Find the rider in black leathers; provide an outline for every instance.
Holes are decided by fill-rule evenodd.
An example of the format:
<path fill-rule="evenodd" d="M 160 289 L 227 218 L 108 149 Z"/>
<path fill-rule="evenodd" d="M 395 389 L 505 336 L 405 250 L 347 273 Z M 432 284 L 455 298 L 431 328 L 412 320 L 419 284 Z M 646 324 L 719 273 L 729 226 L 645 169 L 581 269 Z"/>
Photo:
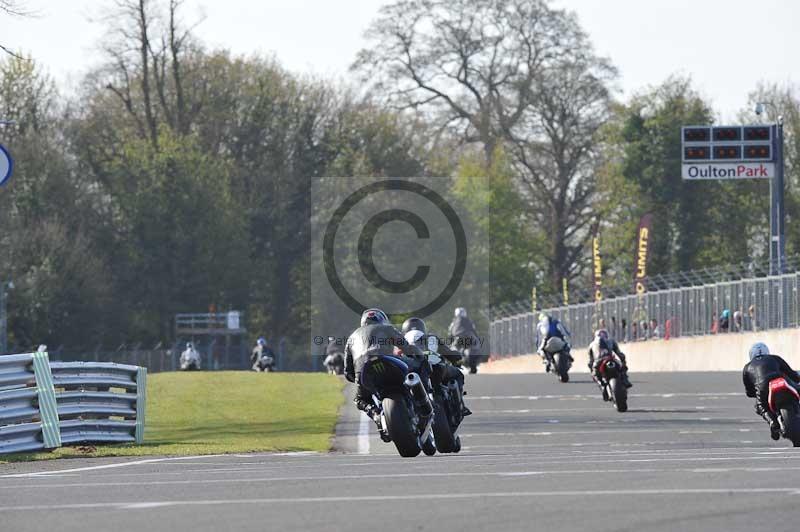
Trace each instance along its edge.
<path fill-rule="evenodd" d="M 770 354 L 768 347 L 759 341 L 751 347 L 749 354 L 750 360 L 743 368 L 743 382 L 747 396 L 756 398 L 755 410 L 760 415 L 770 424 L 771 436 L 774 440 L 780 439 L 780 430 L 776 415 L 771 411 L 768 404 L 769 390 L 769 382 L 774 379 L 782 377 L 788 380 L 789 385 L 797 389 L 800 381 L 800 374 L 791 368 L 785 360 L 779 356 Z"/>
<path fill-rule="evenodd" d="M 459 352 L 450 348 L 442 342 L 438 340 L 437 345 L 436 353 L 453 365 L 446 366 L 446 373 L 441 375 L 434 369 L 431 374 L 431 379 L 433 383 L 437 385 L 443 381 L 447 381 L 454 380 L 458 382 L 459 388 L 463 393 L 465 383 L 464 374 L 455 367 L 461 365 L 461 356 Z M 423 334 L 417 341 L 423 350 L 427 348 L 428 338 L 427 328 L 424 322 L 421 318 L 411 317 L 404 322 L 402 326 L 402 333 L 405 335 L 410 331 L 414 330 L 419 331 Z M 472 415 L 470 409 L 466 407 L 462 397 L 462 416 Z"/>
<path fill-rule="evenodd" d="M 475 356 L 480 354 L 480 340 L 474 323 L 467 315 L 466 309 L 462 307 L 455 308 L 453 319 L 449 327 L 448 332 L 452 342 L 451 346 L 461 351 L 469 348 L 471 357 Z M 470 373 L 476 373 L 476 365 L 470 366 Z M 472 359 L 477 363 L 478 359 Z"/>
<path fill-rule="evenodd" d="M 619 358 L 622 364 L 622 375 L 625 386 L 630 389 L 633 386 L 628 377 L 628 369 L 625 355 L 621 350 L 616 340 L 610 337 L 606 329 L 600 329 L 595 332 L 595 339 L 590 345 L 588 352 L 588 365 L 591 375 L 596 379 L 597 364 L 600 358 L 600 353 L 602 350 L 600 347 L 602 339 L 605 347 Z"/>
<path fill-rule="evenodd" d="M 424 384 L 429 382 L 428 364 L 420 358 L 421 353 L 417 347 L 408 345 L 399 331 L 392 325 L 384 312 L 378 309 L 368 309 L 362 314 L 360 327 L 353 332 L 348 339 L 345 349 L 345 376 L 348 381 L 358 383 L 354 401 L 358 409 L 367 413 L 380 428 L 380 411 L 372 401 L 372 392 L 361 385 L 360 376 L 362 370 L 369 357 L 380 355 L 395 355 L 395 348 L 408 358 L 403 358 L 412 370 L 417 371 Z"/>

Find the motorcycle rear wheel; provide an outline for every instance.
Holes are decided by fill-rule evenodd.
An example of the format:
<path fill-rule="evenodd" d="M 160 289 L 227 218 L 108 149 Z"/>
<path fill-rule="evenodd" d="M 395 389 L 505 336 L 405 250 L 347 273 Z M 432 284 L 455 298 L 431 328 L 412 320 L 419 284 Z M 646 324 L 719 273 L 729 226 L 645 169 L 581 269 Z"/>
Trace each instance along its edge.
<path fill-rule="evenodd" d="M 568 372 L 569 368 L 569 360 L 565 354 L 562 353 L 555 356 L 557 357 L 556 363 L 556 367 L 560 382 L 565 383 L 569 382 L 569 376 Z"/>
<path fill-rule="evenodd" d="M 800 416 L 798 416 L 798 409 L 797 405 L 791 405 L 789 408 L 780 408 L 780 414 L 783 418 L 785 430 L 785 437 L 791 441 L 794 447 L 800 447 Z"/>
<path fill-rule="evenodd" d="M 618 412 L 626 412 L 628 408 L 627 401 L 627 390 L 621 378 L 612 378 L 609 383 L 613 391 L 613 397 L 614 403 Z"/>
<path fill-rule="evenodd" d="M 416 457 L 421 451 L 416 430 L 412 423 L 410 414 L 404 398 L 399 394 L 393 394 L 384 398 L 382 402 L 383 412 L 386 418 L 387 426 L 389 434 L 396 447 L 399 454 L 404 457 Z"/>
<path fill-rule="evenodd" d="M 437 449 L 442 453 L 450 453 L 455 452 L 455 438 L 451 428 L 443 400 L 438 397 L 435 400 L 435 413 L 433 423 L 433 430 Z"/>

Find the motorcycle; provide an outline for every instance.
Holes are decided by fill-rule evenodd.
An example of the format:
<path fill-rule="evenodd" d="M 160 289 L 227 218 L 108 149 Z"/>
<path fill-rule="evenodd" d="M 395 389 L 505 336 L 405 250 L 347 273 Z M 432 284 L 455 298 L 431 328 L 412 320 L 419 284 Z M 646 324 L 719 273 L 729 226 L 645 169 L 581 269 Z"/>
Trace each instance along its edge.
<path fill-rule="evenodd" d="M 569 352 L 567 343 L 556 337 L 551 337 L 545 345 L 543 355 L 545 363 L 549 363 L 550 369 L 559 379 L 563 383 L 569 382 L 569 371 L 572 365 L 573 359 Z"/>
<path fill-rule="evenodd" d="M 329 374 L 336 375 L 343 375 L 344 371 L 344 359 L 341 353 L 328 354 L 324 360 L 324 364 L 327 369 Z"/>
<path fill-rule="evenodd" d="M 252 366 L 252 370 L 259 372 L 274 372 L 274 358 L 269 355 L 261 355 Z"/>
<path fill-rule="evenodd" d="M 781 377 L 769 381 L 769 387 L 768 404 L 771 411 L 777 418 L 780 428 L 780 434 L 785 438 L 790 440 L 794 447 L 800 447 L 800 395 L 796 389 L 787 382 L 785 378 Z"/>
<path fill-rule="evenodd" d="M 476 374 L 478 366 L 482 360 L 479 346 L 474 338 L 456 338 L 451 347 L 455 348 L 462 355 L 462 362 L 463 366 L 469 368 L 469 374 Z"/>
<path fill-rule="evenodd" d="M 454 366 L 438 354 L 439 340 L 436 336 L 429 336 L 427 340 L 427 349 L 424 353 L 432 369 L 433 394 L 434 406 L 433 430 L 435 446 L 440 453 L 458 453 L 461 449 L 461 442 L 460 437 L 456 432 L 463 419 L 462 399 L 463 391 L 458 381 L 446 377 Z M 404 336 L 409 343 L 416 344 L 422 334 L 417 331 L 411 331 Z"/>
<path fill-rule="evenodd" d="M 180 363 L 180 367 L 181 371 L 195 371 L 201 369 L 200 365 L 200 355 L 195 350 L 190 352 L 184 352 L 181 356 Z"/>
<path fill-rule="evenodd" d="M 422 451 L 427 455 L 433 455 L 436 451 L 432 429 L 434 409 L 424 385 L 418 373 L 412 371 L 404 360 L 397 356 L 379 355 L 365 362 L 360 379 L 361 385 L 373 392 L 373 401 L 381 413 L 381 438 L 386 442 L 393 442 L 399 454 L 404 457 L 415 457 Z"/>
<path fill-rule="evenodd" d="M 602 391 L 604 401 L 609 401 L 614 404 L 618 412 L 626 412 L 628 408 L 627 401 L 627 388 L 624 381 L 622 373 L 622 365 L 612 354 L 606 353 L 601 356 L 596 365 L 596 372 L 595 379 Z"/>

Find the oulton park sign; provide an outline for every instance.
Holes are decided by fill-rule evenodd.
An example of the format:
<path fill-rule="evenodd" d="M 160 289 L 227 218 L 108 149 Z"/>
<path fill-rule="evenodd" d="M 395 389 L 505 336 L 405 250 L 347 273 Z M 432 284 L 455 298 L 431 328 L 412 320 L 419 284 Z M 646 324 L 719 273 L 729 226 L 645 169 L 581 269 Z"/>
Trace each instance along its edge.
<path fill-rule="evenodd" d="M 736 163 L 720 163 L 682 164 L 682 178 L 685 180 L 704 180 L 708 179 L 712 180 L 765 178 L 766 179 L 775 177 L 775 164 L 771 162 L 757 163 L 738 162 Z"/>

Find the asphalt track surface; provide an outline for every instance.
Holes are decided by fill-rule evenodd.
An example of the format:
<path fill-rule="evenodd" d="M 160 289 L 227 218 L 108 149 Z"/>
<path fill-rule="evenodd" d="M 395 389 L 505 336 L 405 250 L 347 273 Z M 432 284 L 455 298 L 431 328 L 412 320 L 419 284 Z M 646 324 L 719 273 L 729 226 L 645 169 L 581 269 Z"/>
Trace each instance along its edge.
<path fill-rule="evenodd" d="M 0 466 L 0 530 L 115 531 L 327 530 L 368 531 L 382 530 L 601 531 L 680 531 L 797 530 L 800 516 L 800 451 L 786 441 L 772 442 L 765 423 L 754 414 L 752 404 L 741 392 L 740 375 L 729 373 L 633 374 L 629 413 L 619 414 L 603 401 L 586 375 L 576 374 L 569 384 L 561 384 L 549 375 L 487 375 L 468 378 L 469 403 L 475 414 L 461 428 L 464 448 L 460 454 L 402 459 L 390 444 L 383 444 L 375 435 L 358 439 L 361 422 L 349 406 L 338 431 L 337 445 L 345 450 L 328 454 L 260 454 L 148 459 L 64 460 Z"/>

